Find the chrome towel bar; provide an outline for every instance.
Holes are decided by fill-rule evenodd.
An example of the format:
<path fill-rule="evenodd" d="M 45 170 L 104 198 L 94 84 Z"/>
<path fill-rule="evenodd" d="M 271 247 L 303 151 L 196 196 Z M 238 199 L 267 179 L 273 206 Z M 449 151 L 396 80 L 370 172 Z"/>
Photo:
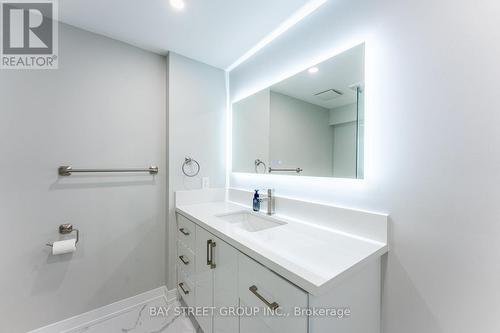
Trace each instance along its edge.
<path fill-rule="evenodd" d="M 273 168 L 269 167 L 268 169 L 269 173 L 276 172 L 294 172 L 299 173 L 303 171 L 303 169 L 301 168 Z"/>
<path fill-rule="evenodd" d="M 157 166 L 151 166 L 145 169 L 141 168 L 118 169 L 74 169 L 70 166 L 60 166 L 58 169 L 58 174 L 61 176 L 69 176 L 73 173 L 113 173 L 128 172 L 126 173 L 135 172 L 148 172 L 153 175 L 158 173 L 159 170 Z"/>

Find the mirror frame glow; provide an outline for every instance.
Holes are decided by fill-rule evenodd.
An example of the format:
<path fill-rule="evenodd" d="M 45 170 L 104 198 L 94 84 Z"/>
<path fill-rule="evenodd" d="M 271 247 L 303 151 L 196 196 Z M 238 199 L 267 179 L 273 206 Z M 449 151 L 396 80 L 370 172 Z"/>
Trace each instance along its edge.
<path fill-rule="evenodd" d="M 235 96 L 231 102 L 231 95 L 228 95 L 227 104 L 227 140 L 226 151 L 227 159 L 226 163 L 227 169 L 227 184 L 231 184 L 231 177 L 244 177 L 246 179 L 253 177 L 262 181 L 279 179 L 284 181 L 288 180 L 295 181 L 299 179 L 306 180 L 328 182 L 333 181 L 343 183 L 359 184 L 364 183 L 371 173 L 367 169 L 370 156 L 369 154 L 370 150 L 369 145 L 370 138 L 366 125 L 371 111 L 368 102 L 369 99 L 365 96 L 364 108 L 365 120 L 364 137 L 365 137 L 363 157 L 362 158 L 363 162 L 364 174 L 362 178 L 345 178 L 322 176 L 302 176 L 281 174 L 259 173 L 233 171 L 232 142 L 233 144 L 232 126 L 233 118 L 233 104 L 234 104 L 267 88 L 269 88 L 285 80 L 303 72 L 308 72 L 311 68 L 315 68 L 323 62 L 335 57 L 355 47 L 363 46 L 365 54 L 363 63 L 365 75 L 364 79 L 363 90 L 370 86 L 367 84 L 368 48 L 366 40 L 362 39 L 346 46 L 338 48 L 331 52 L 322 55 L 309 62 L 304 63 L 293 70 L 288 71 L 278 77 L 271 79 L 264 80 L 254 87 L 245 91 L 239 95 Z M 226 72 L 227 78 L 229 84 L 229 72 Z M 357 151 L 357 164 L 360 159 Z M 356 139 L 359 140 L 359 135 Z"/>

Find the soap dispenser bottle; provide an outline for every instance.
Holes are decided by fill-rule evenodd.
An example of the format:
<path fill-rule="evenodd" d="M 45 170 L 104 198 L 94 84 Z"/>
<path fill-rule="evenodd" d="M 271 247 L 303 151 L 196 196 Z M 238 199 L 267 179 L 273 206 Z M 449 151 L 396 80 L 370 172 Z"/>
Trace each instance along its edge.
<path fill-rule="evenodd" d="M 255 192 L 253 198 L 253 211 L 257 212 L 260 211 L 260 205 L 261 201 L 259 197 L 259 193 L 257 192 L 260 190 L 255 190 Z"/>

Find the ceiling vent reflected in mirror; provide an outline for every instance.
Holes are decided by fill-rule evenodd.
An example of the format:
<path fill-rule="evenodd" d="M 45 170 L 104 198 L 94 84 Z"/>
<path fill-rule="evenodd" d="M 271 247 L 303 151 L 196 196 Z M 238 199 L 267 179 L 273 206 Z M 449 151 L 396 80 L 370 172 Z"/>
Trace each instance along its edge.
<path fill-rule="evenodd" d="M 323 91 L 315 94 L 314 96 L 315 96 L 321 99 L 321 100 L 328 101 L 341 96 L 344 94 L 342 92 L 334 89 L 328 89 L 330 90 Z"/>

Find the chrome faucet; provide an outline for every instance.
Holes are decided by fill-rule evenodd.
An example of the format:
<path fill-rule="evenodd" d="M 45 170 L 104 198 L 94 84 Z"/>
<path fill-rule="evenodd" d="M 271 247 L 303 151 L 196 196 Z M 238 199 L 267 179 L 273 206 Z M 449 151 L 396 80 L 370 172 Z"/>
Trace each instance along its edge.
<path fill-rule="evenodd" d="M 267 215 L 271 215 L 275 214 L 275 193 L 274 195 L 275 190 L 273 189 L 267 189 L 267 196 L 259 199 L 262 203 L 262 201 L 267 201 Z"/>

